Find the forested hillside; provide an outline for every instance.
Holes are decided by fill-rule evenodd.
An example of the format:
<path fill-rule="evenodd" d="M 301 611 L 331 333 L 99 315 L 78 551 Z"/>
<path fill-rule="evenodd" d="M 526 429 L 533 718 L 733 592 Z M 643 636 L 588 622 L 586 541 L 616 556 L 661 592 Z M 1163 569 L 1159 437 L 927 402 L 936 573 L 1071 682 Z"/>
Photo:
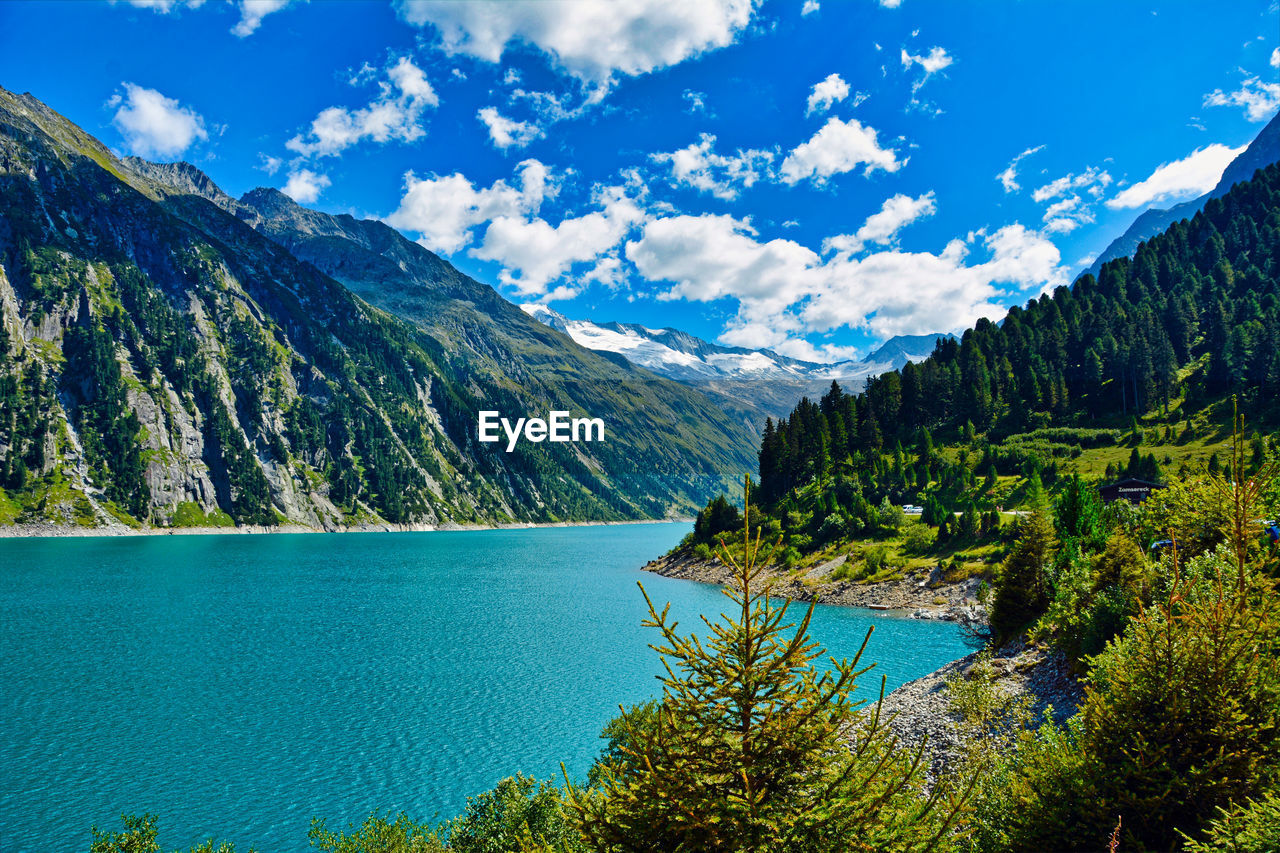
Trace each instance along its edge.
<path fill-rule="evenodd" d="M 1001 324 L 982 320 L 959 340 L 941 340 L 930 359 L 869 379 L 861 393 L 847 393 L 836 384 L 818 401 L 802 400 L 789 417 L 766 425 L 759 456 L 760 498 L 786 529 L 800 535 L 801 551 L 817 539 L 824 522 L 833 536 L 875 526 L 870 511 L 883 501 L 922 504 L 931 523 L 974 507 L 979 512 L 1017 506 L 1031 489 L 1052 485 L 1059 472 L 1070 466 L 1095 479 L 1127 473 L 1158 480 L 1192 462 L 1213 463 L 1230 416 L 1229 399 L 1234 394 L 1250 427 L 1264 432 L 1280 421 L 1280 165 L 1273 165 L 1139 248 L 1134 258 L 1110 261 L 1100 271 L 1011 310 Z"/>
<path fill-rule="evenodd" d="M 438 326 L 373 307 L 324 272 L 209 200 L 221 192 L 194 168 L 148 168 L 122 159 L 32 97 L 0 91 L 0 523 L 209 525 L 298 523 L 327 528 L 367 522 L 445 523 L 661 517 L 690 510 L 727 485 L 749 460 L 751 438 L 695 391 L 589 353 L 432 256 L 448 281 L 432 293 Z M 586 445 L 520 443 L 514 452 L 476 442 L 477 411 L 492 408 L 514 417 L 543 416 L 552 407 L 606 419 L 606 442 Z M 485 322 L 447 322 L 486 314 L 516 323 L 505 338 L 485 337 Z M 419 248 L 378 224 L 391 249 Z M 374 248 L 351 260 L 396 267 Z"/>

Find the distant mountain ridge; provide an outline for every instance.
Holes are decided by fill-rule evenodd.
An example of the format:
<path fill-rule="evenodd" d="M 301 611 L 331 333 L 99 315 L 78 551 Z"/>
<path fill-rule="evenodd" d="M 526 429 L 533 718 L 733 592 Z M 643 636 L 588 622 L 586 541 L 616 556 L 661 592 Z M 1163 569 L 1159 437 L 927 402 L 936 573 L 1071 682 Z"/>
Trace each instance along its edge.
<path fill-rule="evenodd" d="M 1103 264 L 1118 257 L 1131 257 L 1141 243 L 1163 232 L 1170 224 L 1194 216 L 1211 199 L 1223 196 L 1237 183 L 1250 180 L 1256 171 L 1280 160 L 1280 112 L 1264 127 L 1247 148 L 1228 165 L 1219 181 L 1211 191 L 1195 199 L 1183 202 L 1167 209 L 1151 208 L 1139 215 L 1124 233 L 1109 244 L 1085 272 L 1097 276 Z"/>
<path fill-rule="evenodd" d="M 573 320 L 543 305 L 527 304 L 521 307 L 531 316 L 571 337 L 580 345 L 691 386 L 709 396 L 744 427 L 758 434 L 768 418 L 778 419 L 789 413 L 800 398 L 822 396 L 834 380 L 853 388 L 867 378 L 900 368 L 908 362 L 921 361 L 933 353 L 937 340 L 955 337 L 947 333 L 892 337 L 863 359 L 822 364 L 791 358 L 766 349 L 757 350 L 717 345 L 678 329 L 652 329 L 638 324 Z"/>
<path fill-rule="evenodd" d="M 638 324 L 573 320 L 543 305 L 527 304 L 520 307 L 532 316 L 568 335 L 583 347 L 619 354 L 638 365 L 676 380 L 693 383 L 710 380 L 854 380 L 901 367 L 909 361 L 923 360 L 933 352 L 937 339 L 953 337 L 947 333 L 892 337 L 863 359 L 828 363 L 810 362 L 785 356 L 770 350 L 717 345 L 675 328 L 652 329 Z"/>

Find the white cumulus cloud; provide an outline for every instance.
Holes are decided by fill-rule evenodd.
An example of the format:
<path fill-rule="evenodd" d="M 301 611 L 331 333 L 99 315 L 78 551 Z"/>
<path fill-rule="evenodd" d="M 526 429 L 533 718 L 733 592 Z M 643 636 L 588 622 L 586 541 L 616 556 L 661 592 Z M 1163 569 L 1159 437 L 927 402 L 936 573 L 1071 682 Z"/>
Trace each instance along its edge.
<path fill-rule="evenodd" d="M 239 14 L 239 19 L 229 32 L 241 38 L 245 38 L 257 30 L 266 16 L 273 14 L 286 8 L 297 0 L 234 0 L 234 5 Z M 148 9 L 157 13 L 166 15 L 183 8 L 195 9 L 205 5 L 205 0 L 108 0 L 113 5 L 119 2 L 138 8 Z M 231 4 L 233 0 L 226 0 Z"/>
<path fill-rule="evenodd" d="M 1004 298 L 1012 294 L 1034 293 L 1066 281 L 1058 250 L 1046 237 L 1019 224 L 1008 225 L 981 239 L 984 259 L 970 262 L 971 244 L 978 236 L 950 241 L 941 253 L 881 251 L 856 260 L 843 252 L 824 262 L 818 254 L 793 240 L 761 240 L 749 222 L 729 216 L 705 214 L 700 216 L 680 215 L 651 220 L 643 226 L 640 236 L 626 244 L 626 256 L 647 279 L 672 283 L 660 298 L 708 302 L 725 298 L 737 301 L 739 309 L 718 339 L 725 343 L 774 349 L 795 354 L 806 350 L 805 336 L 828 333 L 843 327 L 865 329 L 879 336 L 961 330 L 981 317 L 997 318 L 1005 314 Z M 807 351 L 810 358 L 821 354 L 817 349 Z"/>
<path fill-rule="evenodd" d="M 936 211 L 935 193 L 931 191 L 916 198 L 903 194 L 897 194 L 884 201 L 880 210 L 868 217 L 863 225 L 855 234 L 833 236 L 823 242 L 823 253 L 831 251 L 848 254 L 861 251 L 865 245 L 870 243 L 883 244 L 891 243 L 903 227 L 922 218 L 933 215 Z"/>
<path fill-rule="evenodd" d="M 801 144 L 788 154 L 781 166 L 781 177 L 785 183 L 794 184 L 807 178 L 822 182 L 833 175 L 850 171 L 865 164 L 865 175 L 879 169 L 894 173 L 907 161 L 898 159 L 896 150 L 879 146 L 876 130 L 853 119 L 846 122 L 833 116 L 811 139 Z"/>
<path fill-rule="evenodd" d="M 842 79 L 838 73 L 832 73 L 823 80 L 814 85 L 807 101 L 806 115 L 810 115 L 816 112 L 825 112 L 834 104 L 845 99 L 850 93 L 850 88 L 847 82 Z"/>
<path fill-rule="evenodd" d="M 503 216 L 495 218 L 487 228 L 482 243 L 470 252 L 474 257 L 502 264 L 499 280 L 525 297 L 544 295 L 554 298 L 569 298 L 579 290 L 573 287 L 559 293 L 548 293 L 548 285 L 565 275 L 577 264 L 593 263 L 592 269 L 585 273 L 582 284 L 592 281 L 611 282 L 617 273 L 616 255 L 610 260 L 610 252 L 645 214 L 641 206 L 627 194 L 625 188 L 615 186 L 598 190 L 595 201 L 600 209 L 577 217 L 566 217 L 554 226 L 539 217 Z"/>
<path fill-rule="evenodd" d="M 979 263 L 968 263 L 971 248 L 965 240 L 952 240 L 941 253 L 884 251 L 857 260 L 838 256 L 832 261 L 822 289 L 805 303 L 799 314 L 808 330 L 823 331 L 844 326 L 865 328 L 880 336 L 962 330 L 983 316 L 995 320 L 1007 312 L 1002 299 L 1012 294 L 999 285 L 1012 286 L 1016 293 L 1035 292 L 1066 281 L 1058 250 L 1047 238 L 1018 224 L 1003 227 L 982 240 L 988 257 Z"/>
<path fill-rule="evenodd" d="M 418 178 L 411 172 L 405 175 L 405 193 L 396 211 L 386 217 L 386 222 L 396 228 L 418 234 L 420 243 L 433 251 L 452 254 L 473 242 L 473 228 L 499 217 L 519 218 L 537 212 L 544 199 L 555 193 L 547 167 L 535 159 L 528 159 L 517 165 L 518 188 L 500 179 L 487 188 L 478 188 L 462 174 Z"/>
<path fill-rule="evenodd" d="M 1070 195 L 1049 205 L 1043 214 L 1044 230 L 1049 233 L 1069 233 L 1084 224 L 1095 222 L 1095 218 L 1091 206 L 1078 195 Z"/>
<path fill-rule="evenodd" d="M 822 261 L 816 253 L 794 241 L 779 239 L 761 243 L 749 222 L 727 215 L 704 214 L 699 216 L 679 215 L 654 220 L 646 224 L 640 237 L 627 243 L 626 255 L 648 280 L 673 282 L 673 286 L 664 294 L 665 298 L 707 302 L 724 297 L 747 300 L 779 311 L 816 285 Z"/>
<path fill-rule="evenodd" d="M 807 16 L 820 10 L 820 6 L 818 0 L 804 0 L 801 10 L 801 16 Z"/>
<path fill-rule="evenodd" d="M 706 102 L 706 93 L 690 89 L 685 89 L 682 94 L 682 98 L 687 104 L 685 111 L 691 114 L 707 114 L 708 110 Z"/>
<path fill-rule="evenodd" d="M 426 109 L 438 105 L 438 98 L 423 71 L 406 56 L 402 56 L 386 70 L 386 80 L 378 82 L 379 96 L 365 107 L 354 109 L 334 106 L 321 111 L 306 132 L 298 134 L 286 143 L 286 147 L 305 157 L 337 155 L 347 148 L 365 139 L 381 143 L 393 140 L 411 142 L 426 134 L 420 122 Z"/>
<path fill-rule="evenodd" d="M 209 138 L 202 117 L 190 108 L 182 106 L 177 100 L 167 97 L 156 91 L 127 82 L 123 84 L 124 94 L 115 96 L 107 103 L 118 108 L 113 118 L 113 124 L 124 138 L 126 147 L 135 155 L 150 158 L 171 158 L 179 156 L 198 140 Z"/>
<path fill-rule="evenodd" d="M 1046 205 L 1042 218 L 1045 233 L 1056 234 L 1066 234 L 1084 225 L 1095 221 L 1093 205 L 1113 182 L 1112 176 L 1105 170 L 1092 166 L 1079 173 L 1068 173 L 1035 189 L 1032 193 L 1033 201 Z M 1020 158 L 1015 158 L 1012 169 Z"/>
<path fill-rule="evenodd" d="M 1224 92 L 1220 88 L 1205 96 L 1203 102 L 1205 106 L 1235 106 L 1243 108 L 1248 121 L 1259 122 L 1267 120 L 1280 108 L 1280 82 L 1264 81 L 1255 76 L 1246 76 L 1239 89 L 1231 92 Z M 1272 54 L 1272 65 L 1276 65 L 1276 54 Z"/>
<path fill-rule="evenodd" d="M 606 89 L 617 75 L 636 76 L 673 65 L 702 53 L 732 44 L 753 16 L 758 0 L 702 0 L 686 3 L 652 0 L 476 0 L 464 3 L 451 0 L 399 0 L 398 11 L 404 20 L 418 26 L 430 25 L 438 29 L 445 52 L 463 54 L 496 63 L 510 44 L 527 44 L 547 54 L 556 66 L 586 82 Z"/>
<path fill-rule="evenodd" d="M 926 78 L 948 67 L 953 64 L 954 58 L 948 54 L 946 50 L 939 46 L 935 46 L 925 55 L 912 55 L 904 47 L 901 52 L 901 61 L 904 68 L 909 70 L 913 65 L 918 65 L 924 70 Z"/>
<path fill-rule="evenodd" d="M 301 169 L 290 174 L 286 183 L 281 191 L 300 204 L 305 204 L 315 202 L 323 190 L 331 184 L 331 180 L 325 175 L 306 169 Z"/>
<path fill-rule="evenodd" d="M 1045 224 L 1044 229 L 1046 233 L 1061 234 L 1068 233 L 1076 229 L 1080 224 L 1080 220 L 1070 217 L 1059 217 L 1048 220 Z"/>
<path fill-rule="evenodd" d="M 477 116 L 487 127 L 490 139 L 496 147 L 504 150 L 511 147 L 522 148 L 544 135 L 543 130 L 531 123 L 518 121 L 502 116 L 496 107 L 488 106 L 479 110 Z"/>
<path fill-rule="evenodd" d="M 862 354 L 858 347 L 832 344 L 815 345 L 802 338 L 788 338 L 777 343 L 770 348 L 783 355 L 801 360 L 825 364 L 858 359 Z"/>
<path fill-rule="evenodd" d="M 233 28 L 231 32 L 239 37 L 244 38 L 256 31 L 266 16 L 285 9 L 293 0 L 239 0 L 238 5 L 241 17 L 239 21 Z"/>
<path fill-rule="evenodd" d="M 1207 192 L 1215 186 L 1220 179 L 1227 165 L 1245 149 L 1246 145 L 1235 149 L 1216 143 L 1194 151 L 1182 159 L 1162 164 L 1146 179 L 1128 187 L 1105 203 L 1108 208 L 1115 209 L 1143 207 L 1156 202 L 1194 198 Z"/>
<path fill-rule="evenodd" d="M 761 150 L 739 150 L 734 154 L 721 155 L 713 151 L 717 139 L 714 135 L 702 133 L 699 142 L 673 152 L 656 153 L 649 156 L 654 162 L 670 164 L 673 184 L 685 186 L 728 200 L 736 198 L 740 188 L 750 187 L 758 180 L 769 177 L 769 168 L 774 156 L 773 152 Z"/>

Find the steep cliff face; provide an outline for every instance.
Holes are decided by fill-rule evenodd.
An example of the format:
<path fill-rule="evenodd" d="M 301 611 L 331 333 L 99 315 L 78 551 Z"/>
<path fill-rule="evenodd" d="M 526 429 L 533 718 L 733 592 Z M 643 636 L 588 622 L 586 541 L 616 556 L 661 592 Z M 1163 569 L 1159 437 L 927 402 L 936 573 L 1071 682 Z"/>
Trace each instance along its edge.
<path fill-rule="evenodd" d="M 493 292 L 384 226 L 307 211 L 267 191 L 252 205 L 232 200 L 193 166 L 121 159 L 35 99 L 0 90 L 0 428 L 0 521 L 49 519 L 86 524 L 272 524 L 284 521 L 329 528 L 365 521 L 426 523 L 655 517 L 689 510 L 754 464 L 750 439 L 696 392 L 593 356 L 550 329 L 506 331 L 507 317 L 524 315 Z M 477 411 L 492 408 L 514 416 L 543 414 L 551 407 L 606 418 L 607 442 L 575 445 L 521 443 L 513 454 L 476 440 Z M 306 239 L 263 227 L 272 203 L 286 207 L 291 225 L 315 218 Z M 377 302 L 372 306 L 339 281 Z"/>

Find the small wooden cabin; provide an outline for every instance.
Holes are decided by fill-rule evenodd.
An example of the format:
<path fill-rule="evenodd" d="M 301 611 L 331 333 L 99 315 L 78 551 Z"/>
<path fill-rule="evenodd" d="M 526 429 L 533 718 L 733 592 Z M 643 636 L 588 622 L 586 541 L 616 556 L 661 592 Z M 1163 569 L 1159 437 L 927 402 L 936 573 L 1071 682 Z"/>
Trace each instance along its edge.
<path fill-rule="evenodd" d="M 1126 500 L 1132 503 L 1143 503 L 1154 491 L 1164 488 L 1163 484 L 1136 478 L 1126 478 L 1100 487 L 1099 492 L 1104 502 L 1109 503 L 1122 499 Z"/>

